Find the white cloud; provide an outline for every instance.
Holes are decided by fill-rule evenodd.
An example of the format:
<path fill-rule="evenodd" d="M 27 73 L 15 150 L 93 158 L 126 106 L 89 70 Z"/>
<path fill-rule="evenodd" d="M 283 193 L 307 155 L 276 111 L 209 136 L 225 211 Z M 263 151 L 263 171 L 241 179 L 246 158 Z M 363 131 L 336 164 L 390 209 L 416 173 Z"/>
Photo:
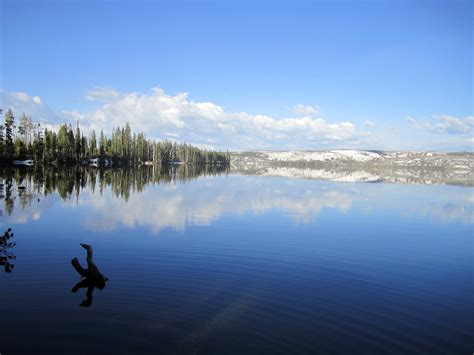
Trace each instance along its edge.
<path fill-rule="evenodd" d="M 364 127 L 369 128 L 373 128 L 377 125 L 375 123 L 369 120 L 365 120 L 364 123 Z"/>
<path fill-rule="evenodd" d="M 422 121 L 417 120 L 411 117 L 407 117 L 406 120 L 414 127 L 421 129 L 427 130 L 434 133 L 447 134 L 459 134 L 463 135 L 470 134 L 474 125 L 474 116 L 468 116 L 464 118 L 461 118 L 449 115 L 433 115 L 432 118 L 433 119 Z"/>
<path fill-rule="evenodd" d="M 100 101 L 107 100 L 115 98 L 119 96 L 119 94 L 115 89 L 111 88 L 98 87 L 98 88 L 93 89 L 88 91 L 85 96 L 86 99 L 92 101 Z"/>
<path fill-rule="evenodd" d="M 98 130 L 103 129 L 107 131 L 117 126 L 122 126 L 129 122 L 134 130 L 145 132 L 149 137 L 161 139 L 173 137 L 173 139 L 208 146 L 211 141 L 213 147 L 235 149 L 283 149 L 294 143 L 300 148 L 318 148 L 321 141 L 336 142 L 353 142 L 359 135 L 354 124 L 350 122 L 329 123 L 323 117 L 313 118 L 318 112 L 316 107 L 298 105 L 300 113 L 305 113 L 304 117 L 291 117 L 278 119 L 265 115 L 253 115 L 243 112 L 228 112 L 213 102 L 198 102 L 191 100 L 186 92 L 168 96 L 161 88 L 153 88 L 150 93 L 121 93 L 111 89 L 96 89 L 89 92 L 86 98 L 102 101 L 101 105 L 91 112 L 64 111 L 61 116 L 70 121 L 80 120 L 81 124 Z"/>
<path fill-rule="evenodd" d="M 30 98 L 26 93 L 20 92 L 14 92 L 10 94 L 12 98 L 18 100 L 18 101 L 26 103 Z"/>
<path fill-rule="evenodd" d="M 463 119 L 452 116 L 446 115 L 441 115 L 439 116 L 435 115 L 434 118 L 437 122 L 435 123 L 434 128 L 437 132 L 444 133 L 452 133 L 456 134 L 461 133 L 466 133 L 470 132 L 472 127 L 474 123 L 472 115 Z"/>
<path fill-rule="evenodd" d="M 42 99 L 38 96 L 31 96 L 23 92 L 8 92 L 4 90 L 0 90 L 0 107 L 5 111 L 10 108 L 18 118 L 23 112 L 31 116 L 34 121 L 42 123 L 43 125 L 47 123 L 52 124 L 56 124 L 60 123 L 62 119 L 53 111 L 49 107 L 43 103 Z"/>
<path fill-rule="evenodd" d="M 394 126 L 396 131 L 391 130 L 390 125 L 377 125 L 368 119 L 357 126 L 349 120 L 340 122 L 330 122 L 320 116 L 319 108 L 315 106 L 296 105 L 293 109 L 295 114 L 289 117 L 277 118 L 262 114 L 255 115 L 243 112 L 228 112 L 222 107 L 212 102 L 200 102 L 192 100 L 186 92 L 168 96 L 161 88 L 155 87 L 147 93 L 127 92 L 120 92 L 112 88 L 95 88 L 87 92 L 84 98 L 95 104 L 95 108 L 89 111 L 67 110 L 57 114 L 50 109 L 39 96 L 31 96 L 23 92 L 7 92 L 0 89 L 0 107 L 4 109 L 11 108 L 18 118 L 24 112 L 47 128 L 56 128 L 64 122 L 74 125 L 78 120 L 86 133 L 92 128 L 98 131 L 102 129 L 109 133 L 113 128 L 130 123 L 134 131 L 144 132 L 149 138 L 164 139 L 187 142 L 204 148 L 215 149 L 245 150 L 326 149 L 340 148 L 379 149 L 443 150 L 448 151 L 472 149 L 472 129 L 474 125 L 474 116 L 468 116 L 463 118 L 446 115 L 434 115 L 430 120 L 420 120 L 407 116 L 405 125 Z M 409 139 L 399 140 L 401 132 Z"/>
<path fill-rule="evenodd" d="M 307 106 L 300 104 L 297 105 L 293 107 L 293 111 L 298 114 L 300 114 L 306 116 L 315 117 L 313 116 L 318 116 L 320 115 L 320 111 L 319 107 L 315 106 Z"/>

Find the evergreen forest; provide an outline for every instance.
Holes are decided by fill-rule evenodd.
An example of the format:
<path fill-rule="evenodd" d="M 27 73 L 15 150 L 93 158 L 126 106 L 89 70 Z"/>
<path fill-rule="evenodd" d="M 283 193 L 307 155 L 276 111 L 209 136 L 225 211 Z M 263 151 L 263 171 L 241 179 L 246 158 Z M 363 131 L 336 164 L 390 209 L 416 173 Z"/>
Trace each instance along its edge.
<path fill-rule="evenodd" d="M 201 149 L 190 144 L 167 141 L 160 141 L 148 139 L 144 133 L 134 133 L 128 123 L 123 127 L 116 127 L 110 135 L 106 135 L 103 130 L 97 133 L 92 129 L 87 135 L 82 131 L 78 123 L 74 128 L 69 124 L 62 124 L 57 131 L 41 127 L 40 123 L 35 123 L 30 116 L 24 114 L 17 120 L 10 108 L 4 115 L 4 121 L 0 126 L 0 164 L 5 165 L 20 161 L 30 160 L 35 164 L 52 164 L 56 165 L 91 164 L 105 166 L 131 166 L 144 164 L 165 166 L 171 164 L 196 164 L 229 165 L 230 159 L 229 153 Z"/>

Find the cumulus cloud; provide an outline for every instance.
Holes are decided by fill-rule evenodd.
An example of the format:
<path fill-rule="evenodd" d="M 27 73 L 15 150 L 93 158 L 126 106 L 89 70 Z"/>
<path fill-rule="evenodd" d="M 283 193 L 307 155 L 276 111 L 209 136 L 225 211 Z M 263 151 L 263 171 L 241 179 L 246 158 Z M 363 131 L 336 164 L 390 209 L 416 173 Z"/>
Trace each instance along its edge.
<path fill-rule="evenodd" d="M 407 117 L 405 121 L 409 122 L 412 127 L 414 127 L 430 131 L 430 132 L 444 134 L 456 134 L 465 135 L 472 134 L 472 129 L 474 126 L 474 116 L 469 116 L 462 118 L 457 117 L 449 115 L 433 115 L 430 120 L 421 121 L 416 119 L 412 117 Z"/>
<path fill-rule="evenodd" d="M 312 116 L 310 117 L 318 116 L 320 115 L 320 111 L 319 107 L 315 106 L 307 106 L 300 104 L 297 105 L 293 107 L 293 111 L 298 114 L 305 116 Z"/>
<path fill-rule="evenodd" d="M 111 99 L 116 98 L 120 95 L 119 94 L 115 89 L 111 88 L 98 87 L 98 88 L 93 89 L 88 91 L 85 96 L 86 99 L 92 101 L 105 101 Z"/>
<path fill-rule="evenodd" d="M 4 109 L 11 108 L 17 116 L 25 112 L 44 127 L 55 129 L 64 122 L 74 125 L 78 120 L 84 131 L 104 129 L 107 134 L 116 127 L 130 123 L 134 131 L 144 132 L 149 138 L 164 139 L 180 142 L 184 141 L 206 149 L 252 150 L 319 149 L 347 148 L 362 149 L 421 149 L 462 150 L 471 149 L 473 143 L 472 134 L 474 123 L 474 116 L 460 117 L 445 115 L 433 115 L 429 120 L 422 120 L 412 117 L 406 117 L 406 124 L 394 126 L 376 124 L 369 120 L 362 121 L 357 125 L 349 120 L 336 122 L 331 122 L 322 117 L 317 106 L 296 105 L 292 109 L 293 114 L 287 117 L 278 118 L 263 114 L 251 114 L 243 112 L 230 112 L 215 103 L 195 101 L 186 93 L 170 95 L 157 86 L 146 93 L 122 92 L 110 87 L 97 87 L 86 92 L 83 98 L 96 108 L 88 111 L 80 110 L 66 110 L 57 114 L 49 108 L 42 98 L 22 92 L 7 92 L 0 89 L 0 107 Z M 395 133 L 402 130 L 414 139 L 410 141 L 395 139 Z"/>
<path fill-rule="evenodd" d="M 97 108 L 89 112 L 63 111 L 61 116 L 70 121 L 80 120 L 81 124 L 99 130 L 109 131 L 113 127 L 122 126 L 129 122 L 134 130 L 142 131 L 152 138 L 163 139 L 170 138 L 212 148 L 247 149 L 284 149 L 296 144 L 299 149 L 318 148 L 321 142 L 351 142 L 356 140 L 360 135 L 353 123 L 347 122 L 330 123 L 321 117 L 316 117 L 318 113 L 317 107 L 298 105 L 298 112 L 304 116 L 277 119 L 267 115 L 253 115 L 243 112 L 227 112 L 220 106 L 211 102 L 198 102 L 190 99 L 188 93 L 179 93 L 175 95 L 168 95 L 161 88 L 155 87 L 148 93 L 122 93 L 112 89 L 95 89 L 86 93 L 86 99 L 102 101 Z"/>
<path fill-rule="evenodd" d="M 0 107 L 4 110 L 11 109 L 17 117 L 24 113 L 30 115 L 37 122 L 44 124 L 48 123 L 51 124 L 58 124 L 61 120 L 60 116 L 43 103 L 42 99 L 38 96 L 31 96 L 23 92 L 8 92 L 4 90 L 0 90 Z"/>
<path fill-rule="evenodd" d="M 436 121 L 434 128 L 437 132 L 444 133 L 452 133 L 457 134 L 470 133 L 471 129 L 474 124 L 474 117 L 470 116 L 463 119 L 452 116 L 447 115 L 443 115 L 439 116 L 435 115 L 434 117 Z"/>
<path fill-rule="evenodd" d="M 364 123 L 364 127 L 369 128 L 373 128 L 377 125 L 375 123 L 369 120 L 365 120 Z"/>

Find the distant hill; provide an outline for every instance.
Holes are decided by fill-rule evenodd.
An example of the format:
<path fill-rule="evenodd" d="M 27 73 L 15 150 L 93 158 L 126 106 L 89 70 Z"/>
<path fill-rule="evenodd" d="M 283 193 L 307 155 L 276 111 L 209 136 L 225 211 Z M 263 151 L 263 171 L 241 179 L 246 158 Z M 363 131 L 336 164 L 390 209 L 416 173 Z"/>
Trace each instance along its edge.
<path fill-rule="evenodd" d="M 365 181 L 369 182 L 382 181 L 402 183 L 422 183 L 427 184 L 438 183 L 474 186 L 474 153 L 466 152 L 452 153 L 430 152 L 384 151 L 350 150 L 325 150 L 323 151 L 273 151 L 235 152 L 231 154 L 231 167 L 232 171 L 239 173 L 319 179 L 339 181 Z"/>

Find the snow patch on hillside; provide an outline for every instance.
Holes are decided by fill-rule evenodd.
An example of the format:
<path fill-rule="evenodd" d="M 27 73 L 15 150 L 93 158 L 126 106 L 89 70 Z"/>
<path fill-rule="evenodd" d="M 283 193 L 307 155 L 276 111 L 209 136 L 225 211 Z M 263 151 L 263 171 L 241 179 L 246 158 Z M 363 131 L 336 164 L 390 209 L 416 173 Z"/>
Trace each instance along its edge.
<path fill-rule="evenodd" d="M 295 151 L 273 152 L 267 152 L 263 151 L 259 153 L 270 160 L 275 161 L 335 161 L 339 160 L 359 162 L 364 162 L 381 158 L 383 154 L 368 151 L 350 150 L 332 150 L 328 151 Z"/>

